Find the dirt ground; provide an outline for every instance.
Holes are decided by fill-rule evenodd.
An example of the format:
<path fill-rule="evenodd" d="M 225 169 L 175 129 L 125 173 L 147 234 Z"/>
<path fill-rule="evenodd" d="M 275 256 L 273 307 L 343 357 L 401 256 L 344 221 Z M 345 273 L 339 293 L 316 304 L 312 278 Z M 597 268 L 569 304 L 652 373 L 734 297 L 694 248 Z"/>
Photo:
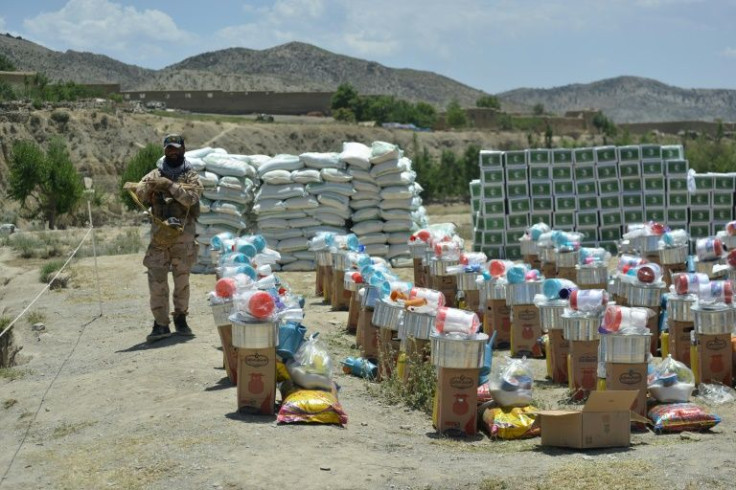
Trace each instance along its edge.
<path fill-rule="evenodd" d="M 384 403 L 375 393 L 375 384 L 335 370 L 334 379 L 340 386 L 339 399 L 350 420 L 344 427 L 325 425 L 278 425 L 274 417 L 241 415 L 236 412 L 236 392 L 222 368 L 220 342 L 205 295 L 214 287 L 214 275 L 192 275 L 191 324 L 197 336 L 191 339 L 173 337 L 148 346 L 144 341 L 151 325 L 142 253 L 98 258 L 99 296 L 93 257 L 73 261 L 71 288 L 44 293 L 26 316 L 46 325 L 35 329 L 23 318 L 14 329 L 21 364 L 0 379 L 0 488 L 247 489 L 510 489 L 515 488 L 628 489 L 638 487 L 658 489 L 729 489 L 736 480 L 736 408 L 733 404 L 708 407 L 723 418 L 721 424 L 708 433 L 676 435 L 634 434 L 630 448 L 581 451 L 541 447 L 539 438 L 520 441 L 492 441 L 483 433 L 474 438 L 454 439 L 436 435 L 430 416 L 422 412 Z M 283 273 L 279 276 L 306 299 L 306 327 L 326 339 L 335 364 L 348 355 L 359 355 L 352 336 L 345 331 L 347 312 L 334 312 L 313 294 L 314 273 Z M 0 250 L 0 315 L 13 318 L 39 293 L 38 262 L 20 260 L 6 247 Z M 565 388 L 546 382 L 544 360 L 535 360 L 535 404 L 545 409 L 561 406 L 567 398 Z M 411 277 L 411 269 L 401 269 L 402 276 Z"/>

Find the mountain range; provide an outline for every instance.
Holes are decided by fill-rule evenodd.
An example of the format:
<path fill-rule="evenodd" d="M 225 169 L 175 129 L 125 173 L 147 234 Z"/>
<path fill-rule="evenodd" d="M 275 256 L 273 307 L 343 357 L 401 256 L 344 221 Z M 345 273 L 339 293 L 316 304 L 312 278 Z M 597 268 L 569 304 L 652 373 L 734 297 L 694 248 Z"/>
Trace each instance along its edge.
<path fill-rule="evenodd" d="M 333 91 L 342 83 L 350 83 L 361 95 L 384 94 L 414 102 L 425 101 L 441 109 L 454 99 L 465 107 L 474 107 L 477 99 L 486 93 L 442 75 L 426 71 L 390 68 L 374 62 L 333 53 L 309 44 L 293 42 L 262 50 L 232 48 L 198 54 L 159 70 L 148 69 L 124 63 L 103 55 L 69 50 L 65 52 L 54 51 L 29 41 L 8 34 L 0 36 L 0 53 L 10 60 L 19 71 L 43 72 L 51 81 L 61 80 L 82 83 L 119 83 L 123 91 L 142 90 L 211 90 L 234 91 Z M 573 84 L 546 89 L 521 88 L 496 94 L 504 110 L 511 112 L 530 112 L 533 105 L 542 104 L 546 112 L 561 115 L 570 110 L 599 109 L 614 122 L 623 123 L 694 120 L 711 121 L 715 120 L 736 121 L 736 90 L 716 89 L 685 89 L 667 85 L 655 80 L 632 76 L 623 76 L 585 84 Z"/>

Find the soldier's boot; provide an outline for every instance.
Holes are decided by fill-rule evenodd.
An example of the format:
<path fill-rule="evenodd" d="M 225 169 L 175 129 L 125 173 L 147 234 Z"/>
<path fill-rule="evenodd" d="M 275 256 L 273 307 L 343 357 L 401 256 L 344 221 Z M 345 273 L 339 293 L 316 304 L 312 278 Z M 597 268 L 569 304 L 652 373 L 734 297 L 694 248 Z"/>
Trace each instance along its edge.
<path fill-rule="evenodd" d="M 176 333 L 179 335 L 189 337 L 195 336 L 191 329 L 188 325 L 186 319 L 186 315 L 178 314 L 173 317 Z"/>
<path fill-rule="evenodd" d="M 162 339 L 171 336 L 171 331 L 168 325 L 159 325 L 154 321 L 153 327 L 151 332 L 146 338 L 147 342 L 154 342 Z"/>

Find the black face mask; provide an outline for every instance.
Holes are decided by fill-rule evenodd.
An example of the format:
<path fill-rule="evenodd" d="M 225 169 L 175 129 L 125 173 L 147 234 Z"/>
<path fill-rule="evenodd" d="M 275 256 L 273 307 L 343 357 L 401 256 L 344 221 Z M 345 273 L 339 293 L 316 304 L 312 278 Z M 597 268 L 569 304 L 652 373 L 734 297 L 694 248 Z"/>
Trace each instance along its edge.
<path fill-rule="evenodd" d="M 183 154 L 173 159 L 166 157 L 164 159 L 167 165 L 168 165 L 173 168 L 177 168 L 183 164 L 185 159 Z"/>

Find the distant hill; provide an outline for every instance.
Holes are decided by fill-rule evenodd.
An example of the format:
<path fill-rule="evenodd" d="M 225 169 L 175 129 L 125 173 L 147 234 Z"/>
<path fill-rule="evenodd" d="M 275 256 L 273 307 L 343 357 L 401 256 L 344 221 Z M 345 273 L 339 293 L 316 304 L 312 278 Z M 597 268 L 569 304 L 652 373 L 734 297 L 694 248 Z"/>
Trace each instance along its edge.
<path fill-rule="evenodd" d="M 316 91 L 333 91 L 342 83 L 349 82 L 362 94 L 385 94 L 415 102 L 426 101 L 441 109 L 455 98 L 465 107 L 474 107 L 476 101 L 484 92 L 458 82 L 446 76 L 419 70 L 390 68 L 374 62 L 333 53 L 309 44 L 293 42 L 263 50 L 232 48 L 198 54 L 160 70 L 151 70 L 123 63 L 102 55 L 75 51 L 57 52 L 31 42 L 8 35 L 0 35 L 0 52 L 11 60 L 19 70 L 42 72 L 53 81 L 70 80 L 79 83 L 119 83 L 124 90 Z M 574 84 L 548 89 L 521 88 L 497 94 L 504 110 L 512 112 L 529 112 L 535 104 L 542 103 L 547 112 L 561 115 L 570 110 L 599 109 L 617 123 L 721 119 L 725 121 L 736 121 L 736 90 L 683 89 L 645 78 L 623 76 L 585 84 Z"/>

